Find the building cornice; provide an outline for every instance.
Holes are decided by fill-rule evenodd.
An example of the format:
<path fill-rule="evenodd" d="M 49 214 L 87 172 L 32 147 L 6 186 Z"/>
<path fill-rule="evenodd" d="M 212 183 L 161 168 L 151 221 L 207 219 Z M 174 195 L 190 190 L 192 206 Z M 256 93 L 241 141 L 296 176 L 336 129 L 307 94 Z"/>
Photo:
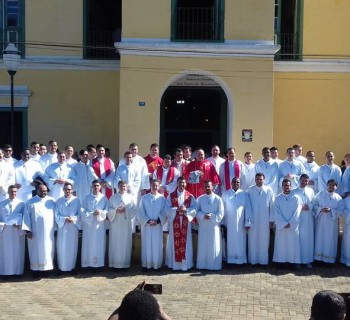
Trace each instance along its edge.
<path fill-rule="evenodd" d="M 229 40 L 222 42 L 179 42 L 171 41 L 168 39 L 149 39 L 125 38 L 120 42 L 116 42 L 115 47 L 121 55 L 154 56 L 165 56 L 188 57 L 253 57 L 270 58 L 280 49 L 280 45 L 276 45 L 271 41 L 247 40 Z"/>
<path fill-rule="evenodd" d="M 15 100 L 14 107 L 17 108 L 28 108 L 29 104 L 29 98 L 32 94 L 32 93 L 28 88 L 28 86 L 14 86 L 14 94 Z M 6 108 L 10 108 L 10 105 L 7 103 L 3 103 L 2 99 L 9 99 L 11 95 L 11 87 L 2 85 L 0 87 L 0 109 Z"/>
<path fill-rule="evenodd" d="M 319 72 L 319 73 L 323 72 L 328 73 L 326 72 L 339 73 L 350 73 L 350 60 L 331 60 L 327 59 L 321 60 L 317 59 L 313 60 L 309 59 L 302 61 L 275 61 L 273 69 L 274 72 Z"/>
<path fill-rule="evenodd" d="M 49 56 L 27 56 L 20 61 L 19 70 L 81 70 L 110 71 L 119 71 L 120 67 L 120 60 L 90 60 L 82 59 L 79 57 Z M 0 62 L 0 68 L 6 69 L 2 60 Z"/>

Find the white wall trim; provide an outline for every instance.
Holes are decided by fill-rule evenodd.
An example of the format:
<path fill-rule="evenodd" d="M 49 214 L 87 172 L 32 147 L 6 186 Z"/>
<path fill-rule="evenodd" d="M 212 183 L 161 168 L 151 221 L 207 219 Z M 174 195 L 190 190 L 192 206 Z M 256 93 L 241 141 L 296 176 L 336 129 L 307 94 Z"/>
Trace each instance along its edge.
<path fill-rule="evenodd" d="M 280 45 L 274 45 L 273 41 L 245 40 L 233 40 L 222 42 L 173 42 L 168 39 L 140 39 L 128 38 L 121 41 L 123 42 L 116 42 L 114 45 L 121 55 L 157 56 L 161 56 L 210 57 L 231 57 L 236 56 L 270 58 L 280 49 Z"/>
<path fill-rule="evenodd" d="M 110 71 L 120 71 L 120 60 L 88 60 L 78 57 L 44 56 L 26 56 L 25 59 L 22 59 L 19 66 L 19 70 L 87 70 Z M 5 69 L 2 59 L 0 63 L 0 68 Z"/>
<path fill-rule="evenodd" d="M 220 42 L 214 42 L 207 41 L 209 42 L 200 41 L 194 42 L 196 41 L 172 41 L 168 38 L 123 38 L 121 42 L 115 42 L 115 46 L 119 43 L 140 43 L 140 44 L 144 43 L 155 44 L 153 43 L 173 44 L 177 44 L 186 46 L 189 44 L 202 46 L 204 44 L 210 45 L 215 44 L 222 43 Z M 225 40 L 223 43 L 230 45 L 274 45 L 274 40 Z"/>
<path fill-rule="evenodd" d="M 309 59 L 302 61 L 275 61 L 273 69 L 274 72 L 317 72 L 346 73 L 350 73 L 350 60 L 327 60 Z"/>
<path fill-rule="evenodd" d="M 32 93 L 28 88 L 28 86 L 14 86 L 14 93 L 15 103 L 14 108 L 28 108 L 29 106 L 29 97 L 30 97 Z M 1 85 L 0 88 L 0 109 L 3 108 L 10 108 L 11 87 L 9 86 L 5 86 Z M 3 104 L 2 99 L 5 99 L 4 98 L 9 100 L 9 104 Z M 19 98 L 21 102 L 16 104 L 16 100 L 18 101 Z"/>
<path fill-rule="evenodd" d="M 206 71 L 193 69 L 194 70 L 184 70 L 178 74 L 168 79 L 168 80 L 163 87 L 160 93 L 159 98 L 159 109 L 161 106 L 161 101 L 165 91 L 170 86 L 175 82 L 180 79 L 186 75 L 191 74 L 196 74 L 206 76 L 212 79 L 217 82 L 220 87 L 222 88 L 226 95 L 227 99 L 227 106 L 228 110 L 227 121 L 227 142 L 229 147 L 233 145 L 232 137 L 233 127 L 233 115 L 234 103 L 232 94 L 230 89 L 228 85 L 221 78 L 210 72 Z"/>

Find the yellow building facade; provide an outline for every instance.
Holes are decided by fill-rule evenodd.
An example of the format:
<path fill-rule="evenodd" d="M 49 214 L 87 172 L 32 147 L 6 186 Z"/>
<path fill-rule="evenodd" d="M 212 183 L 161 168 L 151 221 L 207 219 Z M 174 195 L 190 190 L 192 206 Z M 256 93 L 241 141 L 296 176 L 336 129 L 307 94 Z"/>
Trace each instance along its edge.
<path fill-rule="evenodd" d="M 304 151 L 315 150 L 317 157 L 317 162 L 321 163 L 325 161 L 324 154 L 329 150 L 334 150 L 336 157 L 336 162 L 340 163 L 344 155 L 349 153 L 350 148 L 347 139 L 350 132 L 350 128 L 347 123 L 350 113 L 349 107 L 350 95 L 350 37 L 347 31 L 350 23 L 348 16 L 350 9 L 350 2 L 341 0 L 327 1 L 321 2 L 312 0 L 303 2 L 302 49 L 302 61 L 279 61 L 274 64 L 274 144 L 285 147 L 294 143 L 303 143 Z"/>
<path fill-rule="evenodd" d="M 334 150 L 339 161 L 348 150 L 346 140 L 349 130 L 347 126 L 350 76 L 350 39 L 346 31 L 350 23 L 347 18 L 350 7 L 349 1 L 331 0 L 321 4 L 316 0 L 225 0 L 186 1 L 182 0 L 149 0 L 106 1 L 106 7 L 95 0 L 45 1 L 34 0 L 30 2 L 18 1 L 18 25 L 23 29 L 16 34 L 15 41 L 23 52 L 23 58 L 15 78 L 16 123 L 18 134 L 17 148 L 25 147 L 33 140 L 45 143 L 52 139 L 56 139 L 61 147 L 71 143 L 77 150 L 89 144 L 102 143 L 112 149 L 112 158 L 119 159 L 132 141 L 139 144 L 140 154 L 147 154 L 150 143 L 158 142 L 162 153 L 172 153 L 175 147 L 184 144 L 204 147 L 207 152 L 212 144 L 217 144 L 224 148 L 235 146 L 239 159 L 247 151 L 252 151 L 257 161 L 264 146 L 278 146 L 282 155 L 287 147 L 300 142 L 304 148 L 316 151 L 319 163 L 323 162 L 323 154 L 328 150 Z M 0 115 L 7 124 L 9 109 L 9 77 L 3 65 L 0 75 Z M 3 0 L 1 9 L 11 17 L 10 2 Z M 110 32 L 107 42 L 97 42 L 96 35 L 107 34 L 103 28 Z M 8 26 L 3 42 L 11 40 L 12 26 Z M 106 51 L 106 57 L 97 50 Z"/>

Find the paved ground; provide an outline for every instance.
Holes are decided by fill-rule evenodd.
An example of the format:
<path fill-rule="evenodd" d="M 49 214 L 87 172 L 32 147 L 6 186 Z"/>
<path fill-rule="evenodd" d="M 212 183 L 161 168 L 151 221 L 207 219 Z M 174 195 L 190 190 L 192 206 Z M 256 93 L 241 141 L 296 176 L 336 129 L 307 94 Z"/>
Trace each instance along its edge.
<path fill-rule="evenodd" d="M 157 296 L 172 319 L 308 319 L 312 296 L 321 289 L 332 289 L 338 292 L 350 292 L 350 269 L 338 264 L 332 267 L 316 266 L 311 270 L 303 269 L 299 270 L 277 269 L 274 265 L 267 268 L 246 266 L 225 267 L 221 272 L 171 272 L 166 269 L 156 272 L 143 272 L 139 266 L 127 272 L 116 272 L 107 269 L 97 274 L 79 270 L 78 275 L 65 277 L 54 275 L 38 280 L 32 278 L 31 274 L 27 270 L 24 278 L 18 279 L 0 280 L 0 294 L 1 300 L 0 319 L 68 319 L 107 319 L 109 315 L 119 304 L 123 296 L 144 279 L 149 283 L 163 283 L 163 295 Z"/>

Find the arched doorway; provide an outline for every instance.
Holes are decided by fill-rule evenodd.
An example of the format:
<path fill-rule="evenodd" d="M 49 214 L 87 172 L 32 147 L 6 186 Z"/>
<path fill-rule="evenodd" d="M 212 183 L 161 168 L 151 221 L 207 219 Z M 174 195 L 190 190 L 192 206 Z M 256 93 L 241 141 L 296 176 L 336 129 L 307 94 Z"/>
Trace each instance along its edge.
<path fill-rule="evenodd" d="M 217 143 L 224 151 L 227 147 L 227 127 L 228 111 L 226 94 L 216 81 L 206 76 L 198 75 L 188 74 L 173 82 L 165 91 L 161 100 L 160 123 L 160 148 L 161 154 L 169 153 L 174 155 L 174 150 L 184 144 L 189 145 L 194 149 L 201 146 L 208 153 L 212 145 Z"/>

